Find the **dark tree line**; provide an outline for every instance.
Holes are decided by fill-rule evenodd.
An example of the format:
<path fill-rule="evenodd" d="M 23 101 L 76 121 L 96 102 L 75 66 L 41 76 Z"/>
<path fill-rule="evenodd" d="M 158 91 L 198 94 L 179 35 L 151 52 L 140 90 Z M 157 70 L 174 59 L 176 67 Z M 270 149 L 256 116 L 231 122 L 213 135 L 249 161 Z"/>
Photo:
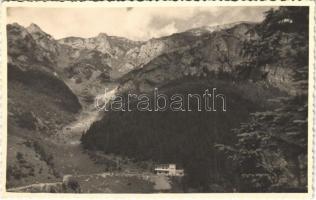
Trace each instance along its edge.
<path fill-rule="evenodd" d="M 227 159 L 233 163 L 232 169 L 237 176 L 233 181 L 236 188 L 242 192 L 300 192 L 307 191 L 307 143 L 308 133 L 307 129 L 308 107 L 308 27 L 309 22 L 308 17 L 309 13 L 307 7 L 281 7 L 276 10 L 271 9 L 266 13 L 266 17 L 264 21 L 255 27 L 258 37 L 250 41 L 245 41 L 243 50 L 244 54 L 249 59 L 245 62 L 252 68 L 258 68 L 267 65 L 272 65 L 276 67 L 281 67 L 290 68 L 294 71 L 293 84 L 295 93 L 288 97 L 282 98 L 276 98 L 272 100 L 282 105 L 276 109 L 251 114 L 251 119 L 232 131 L 238 137 L 238 142 L 234 145 L 226 145 L 220 144 L 216 145 L 219 151 L 225 152 Z"/>

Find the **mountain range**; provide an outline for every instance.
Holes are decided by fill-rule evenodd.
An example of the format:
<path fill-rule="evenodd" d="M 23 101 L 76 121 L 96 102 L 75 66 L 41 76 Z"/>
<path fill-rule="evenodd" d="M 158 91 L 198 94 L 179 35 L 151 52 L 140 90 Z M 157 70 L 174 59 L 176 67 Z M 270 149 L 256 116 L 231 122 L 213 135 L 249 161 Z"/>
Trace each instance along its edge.
<path fill-rule="evenodd" d="M 65 174 L 55 161 L 54 152 L 57 135 L 69 124 L 76 120 L 81 113 L 96 111 L 93 105 L 95 97 L 102 94 L 105 88 L 117 88 L 117 94 L 126 94 L 130 92 L 147 95 L 157 87 L 167 94 L 179 93 L 184 95 L 192 92 L 201 93 L 204 89 L 216 87 L 227 95 L 229 115 L 213 113 L 148 113 L 135 112 L 131 113 L 114 112 L 102 113 L 87 131 L 82 132 L 81 140 L 84 148 L 92 151 L 97 150 L 132 157 L 142 161 L 152 159 L 158 162 L 177 162 L 184 166 L 187 172 L 197 176 L 189 178 L 196 189 L 208 183 L 205 177 L 220 182 L 219 174 L 228 175 L 223 165 L 219 172 L 219 165 L 224 162 L 215 152 L 211 144 L 225 142 L 232 144 L 237 140 L 229 131 L 248 119 L 250 113 L 256 111 L 279 106 L 267 100 L 272 98 L 295 95 L 298 91 L 294 84 L 294 70 L 275 63 L 264 65 L 254 69 L 243 65 L 248 58 L 244 53 L 242 47 L 246 41 L 256 40 L 259 36 L 255 29 L 256 23 L 246 22 L 240 22 L 231 24 L 201 27 L 159 38 L 154 38 L 147 41 L 133 41 L 123 37 L 109 36 L 105 32 L 91 38 L 69 37 L 56 40 L 34 23 L 26 28 L 16 23 L 7 25 L 8 53 L 8 174 L 8 187 L 18 186 L 55 179 Z M 29 155 L 21 158 L 20 152 L 25 152 Z M 173 146 L 167 141 L 174 141 Z M 193 146 L 197 151 L 191 151 Z"/>

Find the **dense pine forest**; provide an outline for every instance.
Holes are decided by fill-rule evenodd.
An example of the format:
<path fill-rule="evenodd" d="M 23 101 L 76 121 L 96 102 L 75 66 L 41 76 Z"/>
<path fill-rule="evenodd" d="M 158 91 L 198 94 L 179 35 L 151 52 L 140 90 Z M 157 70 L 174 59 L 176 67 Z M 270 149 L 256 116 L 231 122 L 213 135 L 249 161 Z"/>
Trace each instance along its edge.
<path fill-rule="evenodd" d="M 254 192 L 265 191 L 275 191 L 302 192 L 307 190 L 307 136 L 308 98 L 307 93 L 308 63 L 308 8 L 283 7 L 278 10 L 270 10 L 266 15 L 266 19 L 256 27 L 258 30 L 259 38 L 253 41 L 248 41 L 245 46 L 245 52 L 250 58 L 246 63 L 247 67 L 256 67 L 273 63 L 288 68 L 292 68 L 294 72 L 293 86 L 295 93 L 289 97 L 272 99 L 277 102 L 281 102 L 280 106 L 276 109 L 259 112 L 251 113 L 251 119 L 232 131 L 238 137 L 238 142 L 234 145 L 217 145 L 219 150 L 226 153 L 227 158 L 232 161 L 233 165 L 232 172 L 237 176 L 234 184 L 238 187 L 240 191 Z"/>

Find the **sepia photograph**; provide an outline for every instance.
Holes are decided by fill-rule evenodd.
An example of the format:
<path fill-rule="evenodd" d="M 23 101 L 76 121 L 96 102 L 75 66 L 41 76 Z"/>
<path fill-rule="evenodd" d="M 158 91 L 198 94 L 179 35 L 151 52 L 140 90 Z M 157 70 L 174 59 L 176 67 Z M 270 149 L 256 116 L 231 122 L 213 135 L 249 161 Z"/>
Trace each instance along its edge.
<path fill-rule="evenodd" d="M 313 69 L 314 33 L 313 4 L 281 5 L 211 6 L 178 6 L 130 6 L 123 3 L 116 7 L 96 6 L 37 6 L 33 3 L 29 6 L 14 4 L 5 7 L 4 29 L 5 63 L 2 67 L 5 71 L 7 96 L 5 134 L 1 137 L 6 140 L 4 160 L 5 164 L 5 190 L 7 194 L 26 193 L 150 194 L 161 193 L 294 193 L 307 194 L 311 193 L 312 139 L 312 115 Z"/>

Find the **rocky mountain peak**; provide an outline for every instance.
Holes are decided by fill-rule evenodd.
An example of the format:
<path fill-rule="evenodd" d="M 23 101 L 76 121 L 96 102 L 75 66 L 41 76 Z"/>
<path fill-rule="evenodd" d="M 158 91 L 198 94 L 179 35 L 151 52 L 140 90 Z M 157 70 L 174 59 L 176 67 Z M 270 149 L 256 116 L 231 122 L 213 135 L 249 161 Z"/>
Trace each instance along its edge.
<path fill-rule="evenodd" d="M 54 39 L 53 37 L 45 32 L 37 25 L 33 23 L 32 23 L 27 27 L 26 28 L 26 29 L 38 43 L 40 41 L 38 40 L 42 40 L 45 39 L 43 40 L 53 41 Z M 47 43 L 47 41 L 44 42 Z"/>
<path fill-rule="evenodd" d="M 33 23 L 32 23 L 26 28 L 30 33 L 39 32 L 44 33 L 44 31 L 37 25 Z"/>
<path fill-rule="evenodd" d="M 13 24 L 8 24 L 7 26 L 7 30 L 8 32 L 12 32 L 12 31 L 16 33 L 16 34 L 14 35 L 24 37 L 30 34 L 28 32 L 23 26 L 19 25 L 21 24 L 15 23 L 11 23 Z M 16 37 L 18 38 L 20 37 Z"/>
<path fill-rule="evenodd" d="M 107 38 L 109 36 L 105 33 L 99 33 L 97 37 L 98 38 Z"/>
<path fill-rule="evenodd" d="M 15 22 L 11 24 L 6 25 L 8 26 L 15 27 L 22 27 L 22 28 L 24 27 L 19 24 Z"/>

